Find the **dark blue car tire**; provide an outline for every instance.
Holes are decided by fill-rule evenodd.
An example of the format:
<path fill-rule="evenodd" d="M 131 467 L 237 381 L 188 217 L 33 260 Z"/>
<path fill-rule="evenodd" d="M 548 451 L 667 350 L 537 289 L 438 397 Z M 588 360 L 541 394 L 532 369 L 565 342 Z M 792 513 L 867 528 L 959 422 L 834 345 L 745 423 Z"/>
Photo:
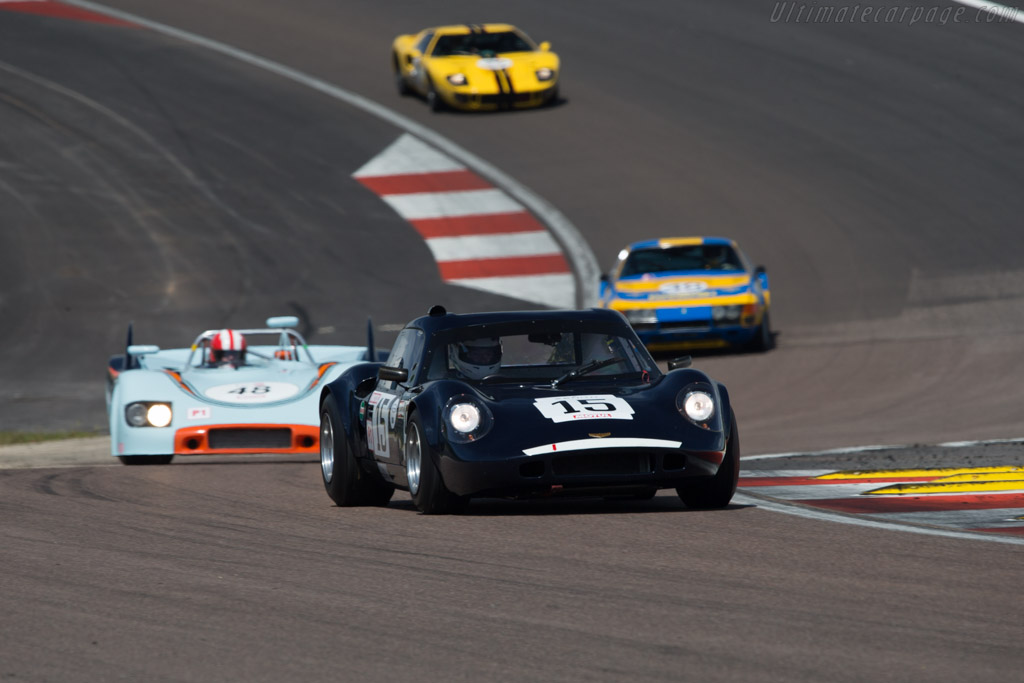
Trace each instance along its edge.
<path fill-rule="evenodd" d="M 339 507 L 370 506 L 385 506 L 393 495 L 394 488 L 381 480 L 377 479 L 361 468 L 350 448 L 336 398 L 332 395 L 328 395 L 321 408 L 320 444 L 322 481 L 329 496 Z"/>
<path fill-rule="evenodd" d="M 441 474 L 437 466 L 435 453 L 423 436 L 425 432 L 419 414 L 413 412 L 406 428 L 405 447 L 405 461 L 410 494 L 415 505 L 423 514 L 456 514 L 465 510 L 470 498 L 453 494 L 445 485 Z"/>
<path fill-rule="evenodd" d="M 678 495 L 686 507 L 693 509 L 718 509 L 727 507 L 736 492 L 740 467 L 740 444 L 735 415 L 730 418 L 730 434 L 724 459 L 717 473 L 711 477 L 696 477 L 676 489 Z"/>

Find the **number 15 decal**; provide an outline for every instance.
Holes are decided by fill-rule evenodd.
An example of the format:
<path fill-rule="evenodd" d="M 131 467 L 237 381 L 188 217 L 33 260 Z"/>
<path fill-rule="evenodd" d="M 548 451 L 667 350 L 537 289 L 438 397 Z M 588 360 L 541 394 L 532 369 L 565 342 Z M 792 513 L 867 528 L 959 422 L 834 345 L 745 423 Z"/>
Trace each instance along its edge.
<path fill-rule="evenodd" d="M 534 406 L 546 417 L 557 423 L 562 422 L 595 419 L 617 419 L 632 420 L 633 410 L 629 404 L 621 398 L 609 395 L 586 395 L 580 396 L 547 397 L 535 399 Z"/>
<path fill-rule="evenodd" d="M 386 459 L 390 458 L 390 448 L 388 428 L 389 410 L 392 403 L 397 403 L 397 397 L 388 395 L 382 395 L 374 408 L 372 423 L 367 429 L 369 435 L 372 430 L 373 442 L 370 449 L 377 455 Z"/>

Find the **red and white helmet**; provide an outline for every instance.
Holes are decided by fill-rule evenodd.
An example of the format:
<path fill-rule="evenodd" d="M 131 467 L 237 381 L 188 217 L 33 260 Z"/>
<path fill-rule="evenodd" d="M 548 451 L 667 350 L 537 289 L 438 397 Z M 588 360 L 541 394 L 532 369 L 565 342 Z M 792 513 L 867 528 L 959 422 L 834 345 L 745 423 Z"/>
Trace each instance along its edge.
<path fill-rule="evenodd" d="M 244 362 L 246 351 L 246 342 L 243 335 L 231 329 L 224 329 L 216 334 L 211 341 L 211 360 L 215 363 L 221 363 L 225 362 L 238 363 Z"/>

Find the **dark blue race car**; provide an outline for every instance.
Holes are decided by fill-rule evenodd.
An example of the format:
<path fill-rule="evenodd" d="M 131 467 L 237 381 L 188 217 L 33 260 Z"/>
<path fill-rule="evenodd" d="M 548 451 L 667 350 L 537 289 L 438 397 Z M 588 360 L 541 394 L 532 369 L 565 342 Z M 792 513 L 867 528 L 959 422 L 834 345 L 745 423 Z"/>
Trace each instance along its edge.
<path fill-rule="evenodd" d="M 338 506 L 386 505 L 396 488 L 408 490 L 416 506 L 427 514 L 460 512 L 472 497 L 526 497 L 560 495 L 626 495 L 649 499 L 661 488 L 674 488 L 687 507 L 726 507 L 736 490 L 740 452 L 737 424 L 724 386 L 689 366 L 689 358 L 671 362 L 669 373 L 662 373 L 624 317 L 616 311 L 600 310 L 452 314 L 435 305 L 428 315 L 411 321 L 398 336 L 386 363 L 361 362 L 324 387 L 320 401 L 320 444 L 323 481 L 328 494 Z"/>

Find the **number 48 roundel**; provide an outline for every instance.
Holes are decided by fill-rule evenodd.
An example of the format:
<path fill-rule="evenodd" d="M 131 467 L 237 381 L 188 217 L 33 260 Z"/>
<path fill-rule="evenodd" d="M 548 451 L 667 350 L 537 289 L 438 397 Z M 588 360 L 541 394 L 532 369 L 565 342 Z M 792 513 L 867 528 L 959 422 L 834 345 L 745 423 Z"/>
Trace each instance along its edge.
<path fill-rule="evenodd" d="M 610 395 L 579 395 L 575 396 L 549 397 L 535 399 L 534 405 L 544 416 L 556 423 L 592 419 L 617 419 L 632 420 L 633 409 L 624 399 Z"/>

